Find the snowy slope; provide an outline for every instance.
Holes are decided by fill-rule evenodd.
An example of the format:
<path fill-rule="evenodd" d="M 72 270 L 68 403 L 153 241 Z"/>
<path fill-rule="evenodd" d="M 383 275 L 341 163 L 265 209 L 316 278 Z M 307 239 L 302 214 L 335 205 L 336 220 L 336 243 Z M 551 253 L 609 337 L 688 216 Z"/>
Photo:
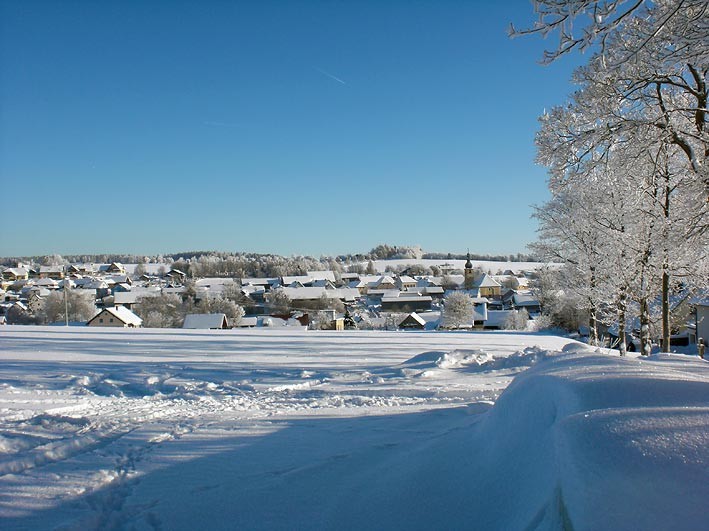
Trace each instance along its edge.
<path fill-rule="evenodd" d="M 679 355 L 627 360 L 586 350 L 584 346 L 559 337 L 514 333 L 307 332 L 300 330 L 194 331 L 65 329 L 5 326 L 0 334 L 0 529 L 237 529 L 563 529 L 651 529 L 653 521 L 676 529 L 701 528 L 702 504 L 708 495 L 709 378 L 707 363 Z"/>

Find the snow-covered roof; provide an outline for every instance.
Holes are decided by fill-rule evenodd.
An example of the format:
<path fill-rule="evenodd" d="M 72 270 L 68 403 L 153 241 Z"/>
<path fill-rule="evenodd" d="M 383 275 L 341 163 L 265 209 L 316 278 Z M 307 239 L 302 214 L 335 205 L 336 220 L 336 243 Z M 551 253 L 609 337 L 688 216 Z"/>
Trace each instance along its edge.
<path fill-rule="evenodd" d="M 27 289 L 27 293 L 36 295 L 40 297 L 46 297 L 52 293 L 49 289 L 39 286 L 34 286 Z"/>
<path fill-rule="evenodd" d="M 220 277 L 213 278 L 202 278 L 195 281 L 195 286 L 208 287 L 206 288 L 217 286 L 230 286 L 239 284 L 237 279 L 231 278 L 218 278 Z"/>
<path fill-rule="evenodd" d="M 16 276 L 24 276 L 28 275 L 30 269 L 22 267 L 18 267 L 16 268 L 8 268 L 6 269 L 1 273 Z"/>
<path fill-rule="evenodd" d="M 162 293 L 159 287 L 142 287 L 138 288 L 134 288 L 130 291 L 122 292 L 114 292 L 114 304 L 135 304 L 140 298 L 150 296 L 158 296 Z"/>
<path fill-rule="evenodd" d="M 265 287 L 263 286 L 244 285 L 241 289 L 241 292 L 247 295 L 249 295 L 259 293 L 265 293 Z"/>
<path fill-rule="evenodd" d="M 85 289 L 108 289 L 108 284 L 101 280 L 91 279 L 85 283 L 77 284 L 80 288 Z"/>
<path fill-rule="evenodd" d="M 339 299 L 348 301 L 353 300 L 360 296 L 358 289 L 350 288 L 327 289 L 324 287 L 284 287 L 279 289 L 284 293 L 292 300 L 316 300 L 323 296 L 332 299 Z"/>
<path fill-rule="evenodd" d="M 533 294 L 526 292 L 521 293 L 515 293 L 512 298 L 515 306 L 523 307 L 526 306 L 537 306 L 540 304 L 537 298 Z"/>
<path fill-rule="evenodd" d="M 105 312 L 106 312 L 115 317 L 127 325 L 131 325 L 135 327 L 140 327 L 142 324 L 142 319 L 126 307 L 123 306 L 107 307 L 100 311 L 89 320 L 87 324 L 90 323 L 100 315 Z"/>
<path fill-rule="evenodd" d="M 296 275 L 292 276 L 281 276 L 281 284 L 284 286 L 289 286 L 295 283 L 299 283 L 303 285 L 308 284 L 312 281 L 311 277 L 307 275 Z"/>
<path fill-rule="evenodd" d="M 34 281 L 34 284 L 38 286 L 42 286 L 50 288 L 57 288 L 59 287 L 59 283 L 55 280 L 50 278 L 46 278 L 42 279 L 38 279 Z"/>
<path fill-rule="evenodd" d="M 475 281 L 473 285 L 478 288 L 491 287 L 501 287 L 501 284 L 495 280 L 492 276 L 487 274 L 483 274 L 482 276 Z"/>
<path fill-rule="evenodd" d="M 335 286 L 333 282 L 328 279 L 316 279 L 311 282 L 311 286 L 315 287 L 319 287 L 334 288 Z"/>
<path fill-rule="evenodd" d="M 418 286 L 414 287 L 410 287 L 404 290 L 405 293 L 411 293 L 409 294 L 418 293 L 424 295 L 441 295 L 444 293 L 444 289 L 439 286 Z"/>
<path fill-rule="evenodd" d="M 212 313 L 208 314 L 190 314 L 186 315 L 183 325 L 183 329 L 217 329 L 224 328 L 227 324 L 227 319 L 225 313 Z"/>
<path fill-rule="evenodd" d="M 327 270 L 323 270 L 321 271 L 307 271 L 307 275 L 313 280 L 328 280 L 335 283 L 335 272 Z"/>
<path fill-rule="evenodd" d="M 185 287 L 183 286 L 179 286 L 177 287 L 165 287 L 161 290 L 163 294 L 170 294 L 181 295 L 185 292 Z"/>
<path fill-rule="evenodd" d="M 396 294 L 390 295 L 387 291 L 387 295 L 382 297 L 382 303 L 409 302 L 428 302 L 432 301 L 432 297 L 425 295 L 420 295 L 416 293 L 412 294 L 405 292 L 397 292 Z"/>
<path fill-rule="evenodd" d="M 490 327 L 497 327 L 502 328 L 506 321 L 509 316 L 514 313 L 514 310 L 487 310 L 487 318 L 485 322 L 485 326 Z"/>
<path fill-rule="evenodd" d="M 64 272 L 64 266 L 58 265 L 44 265 L 39 267 L 39 273 L 41 274 L 58 273 L 60 274 Z"/>
<path fill-rule="evenodd" d="M 253 317 L 242 317 L 241 319 L 236 326 L 245 328 L 248 327 L 254 327 L 258 326 L 259 317 L 255 316 L 251 316 Z"/>
<path fill-rule="evenodd" d="M 487 309 L 487 305 L 483 304 L 475 304 L 473 308 L 473 321 L 482 321 L 484 322 L 488 320 L 489 316 L 489 310 Z"/>
<path fill-rule="evenodd" d="M 279 279 L 272 278 L 268 278 L 246 277 L 241 279 L 241 285 L 266 286 L 274 283 Z"/>

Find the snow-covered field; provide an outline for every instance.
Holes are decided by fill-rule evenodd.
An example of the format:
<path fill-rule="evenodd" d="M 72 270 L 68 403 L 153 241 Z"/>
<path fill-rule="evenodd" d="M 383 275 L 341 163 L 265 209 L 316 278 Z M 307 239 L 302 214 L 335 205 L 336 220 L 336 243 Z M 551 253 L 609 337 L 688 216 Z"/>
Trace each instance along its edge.
<path fill-rule="evenodd" d="M 621 359 L 556 336 L 516 333 L 320 332 L 299 330 L 171 331 L 7 326 L 0 329 L 0 529 L 699 529 L 706 528 L 706 503 L 709 498 L 709 363 L 687 356 Z"/>

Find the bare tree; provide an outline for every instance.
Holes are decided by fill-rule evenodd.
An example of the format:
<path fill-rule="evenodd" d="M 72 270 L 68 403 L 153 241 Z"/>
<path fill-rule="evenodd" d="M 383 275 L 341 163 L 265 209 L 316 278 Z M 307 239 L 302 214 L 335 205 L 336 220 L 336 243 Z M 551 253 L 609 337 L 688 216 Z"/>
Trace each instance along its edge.
<path fill-rule="evenodd" d="M 463 327 L 469 327 L 472 323 L 474 307 L 471 297 L 465 292 L 458 291 L 449 293 L 444 299 L 444 305 L 442 315 L 442 324 L 444 328 L 456 329 Z"/>

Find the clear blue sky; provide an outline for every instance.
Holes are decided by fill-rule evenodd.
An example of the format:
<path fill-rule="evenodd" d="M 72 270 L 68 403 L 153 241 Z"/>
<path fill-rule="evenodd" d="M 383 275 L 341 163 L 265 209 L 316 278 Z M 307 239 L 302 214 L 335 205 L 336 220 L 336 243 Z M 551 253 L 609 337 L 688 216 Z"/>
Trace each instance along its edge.
<path fill-rule="evenodd" d="M 319 255 L 366 251 L 379 243 L 422 246 L 427 251 L 494 253 L 523 252 L 536 235 L 530 205 L 547 199 L 545 169 L 535 166 L 533 140 L 539 114 L 571 93 L 570 74 L 580 57 L 542 68 L 538 63 L 543 48 L 554 44 L 537 38 L 509 39 L 505 33 L 510 21 L 521 27 L 534 20 L 529 1 L 252 1 L 7 1 L 0 3 L 0 176 L 4 198 L 0 212 L 0 256 L 108 252 L 151 254 L 191 250 L 245 251 Z"/>

